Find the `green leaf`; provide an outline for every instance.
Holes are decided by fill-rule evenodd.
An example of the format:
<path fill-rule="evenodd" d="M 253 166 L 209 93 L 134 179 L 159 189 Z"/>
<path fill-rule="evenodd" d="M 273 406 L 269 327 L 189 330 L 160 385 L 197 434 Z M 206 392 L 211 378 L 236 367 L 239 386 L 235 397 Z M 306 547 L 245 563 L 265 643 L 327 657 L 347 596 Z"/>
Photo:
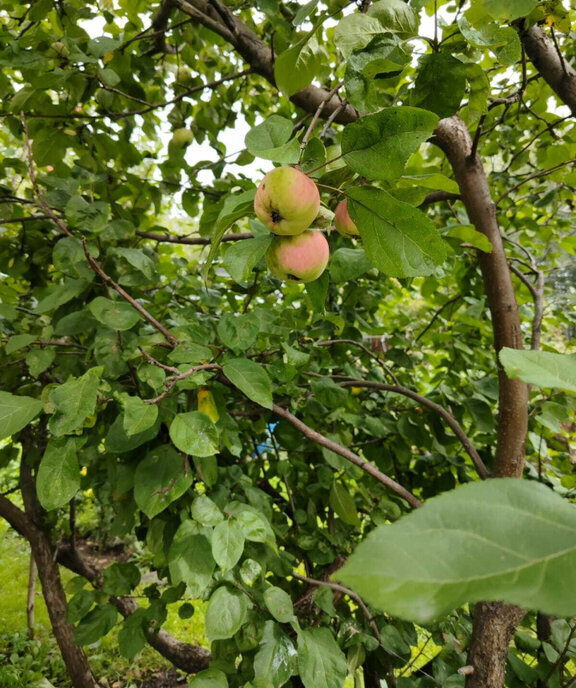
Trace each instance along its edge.
<path fill-rule="evenodd" d="M 423 56 L 420 61 L 414 87 L 411 93 L 410 103 L 435 113 L 440 117 L 448 117 L 454 115 L 458 110 L 466 89 L 466 65 L 451 55 L 436 52 Z"/>
<path fill-rule="evenodd" d="M 245 351 L 251 348 L 256 342 L 259 332 L 259 323 L 257 318 L 252 313 L 240 314 L 225 313 L 219 320 L 217 327 L 217 331 L 221 341 L 227 347 L 236 351 Z"/>
<path fill-rule="evenodd" d="M 28 334 L 21 334 L 19 335 L 15 335 L 10 337 L 7 341 L 4 349 L 7 354 L 11 354 L 21 349 L 26 347 L 30 344 L 36 340 L 36 335 Z"/>
<path fill-rule="evenodd" d="M 273 237 L 269 235 L 251 239 L 239 241 L 234 244 L 226 250 L 223 261 L 224 265 L 232 278 L 238 283 L 242 284 L 248 281 L 252 275 L 253 270 L 264 256 L 272 241 Z"/>
<path fill-rule="evenodd" d="M 45 297 L 41 299 L 35 309 L 35 313 L 43 314 L 56 309 L 72 300 L 78 296 L 90 286 L 90 282 L 82 279 L 75 280 L 71 279 L 66 279 L 62 285 L 51 288 Z"/>
<path fill-rule="evenodd" d="M 291 640 L 274 621 L 267 621 L 264 625 L 264 631 L 254 661 L 255 688 L 281 688 L 297 670 L 297 652 Z"/>
<path fill-rule="evenodd" d="M 204 265 L 203 272 L 204 279 L 206 279 L 209 269 L 218 251 L 218 247 L 225 232 L 237 220 L 253 211 L 253 207 L 254 197 L 256 189 L 253 189 L 228 196 L 225 201 L 216 221 L 215 227 L 212 233 L 212 238 L 209 252 Z"/>
<path fill-rule="evenodd" d="M 364 274 L 372 268 L 372 264 L 367 257 L 364 249 L 339 248 L 331 254 L 329 268 L 332 281 L 338 283 L 352 281 Z"/>
<path fill-rule="evenodd" d="M 66 615 L 66 619 L 71 623 L 75 623 L 84 617 L 91 608 L 96 600 L 97 594 L 95 590 L 87 590 L 81 589 L 68 600 Z"/>
<path fill-rule="evenodd" d="M 108 633 L 116 624 L 118 613 L 115 607 L 108 603 L 99 605 L 90 611 L 80 622 L 74 631 L 74 642 L 79 645 L 89 645 L 97 641 Z"/>
<path fill-rule="evenodd" d="M 298 666 L 301 678 L 305 688 L 335 688 L 335 686 L 343 686 L 347 673 L 347 664 L 345 656 L 328 628 L 312 628 L 298 632 Z"/>
<path fill-rule="evenodd" d="M 48 444 L 40 463 L 36 483 L 38 498 L 44 509 L 50 510 L 65 506 L 74 496 L 80 487 L 81 476 L 77 457 L 76 438 L 51 438 Z"/>
<path fill-rule="evenodd" d="M 49 422 L 49 427 L 53 435 L 60 436 L 72 433 L 82 426 L 87 417 L 95 413 L 98 394 L 98 387 L 102 368 L 92 368 L 79 378 L 70 380 L 50 391 L 49 400 L 54 406 L 55 411 Z"/>
<path fill-rule="evenodd" d="M 161 422 L 157 421 L 154 426 L 143 432 L 130 436 L 126 435 L 124 429 L 123 418 L 120 414 L 113 422 L 107 434 L 105 444 L 107 451 L 120 454 L 129 452 L 154 438 L 158 434 Z"/>
<path fill-rule="evenodd" d="M 516 30 L 512 27 L 502 27 L 495 23 L 484 23 L 473 28 L 465 16 L 458 18 L 458 25 L 463 36 L 473 47 L 481 49 L 490 49 L 495 53 L 498 59 L 502 64 L 507 65 L 512 64 L 521 58 L 521 47 L 519 38 Z"/>
<path fill-rule="evenodd" d="M 203 526 L 214 526 L 223 521 L 225 516 L 215 503 L 206 495 L 198 495 L 195 499 L 192 505 L 191 512 L 193 518 Z"/>
<path fill-rule="evenodd" d="M 223 569 L 231 569 L 237 564 L 244 550 L 244 534 L 240 525 L 234 520 L 226 520 L 217 524 L 212 534 L 212 555 L 217 564 Z"/>
<path fill-rule="evenodd" d="M 210 348 L 194 342 L 186 341 L 176 347 L 168 356 L 169 362 L 177 364 L 185 364 L 189 366 L 194 366 L 199 364 L 206 363 L 211 360 L 213 354 Z"/>
<path fill-rule="evenodd" d="M 0 391 L 0 440 L 7 438 L 19 431 L 27 425 L 39 414 L 43 407 L 42 401 L 26 396 L 21 396 L 13 395 L 7 392 Z"/>
<path fill-rule="evenodd" d="M 511 22 L 522 17 L 526 17 L 535 9 L 538 4 L 538 0 L 483 0 L 483 9 L 494 19 L 503 22 Z"/>
<path fill-rule="evenodd" d="M 188 688 L 228 688 L 228 682 L 226 674 L 220 670 L 215 668 L 211 668 L 199 672 L 194 676 L 188 684 Z"/>
<path fill-rule="evenodd" d="M 216 565 L 212 556 L 210 543 L 206 537 L 198 532 L 197 526 L 193 521 L 187 520 L 182 523 L 178 529 L 170 546 L 168 557 L 170 574 L 173 585 L 182 581 L 188 585 L 193 595 L 200 596 L 212 580 L 212 575 Z"/>
<path fill-rule="evenodd" d="M 557 388 L 567 391 L 576 392 L 576 354 L 560 354 L 551 352 L 518 350 L 505 347 L 501 350 L 499 355 L 500 361 L 509 377 L 518 378 L 527 383 L 543 387 L 550 387 Z"/>
<path fill-rule="evenodd" d="M 278 622 L 287 623 L 295 619 L 292 599 L 285 591 L 280 588 L 275 586 L 271 586 L 263 593 L 264 601 L 270 613 Z"/>
<path fill-rule="evenodd" d="M 491 253 L 493 249 L 492 245 L 489 239 L 472 225 L 457 225 L 455 226 L 450 226 L 444 236 L 448 237 L 460 240 L 460 241 L 471 245 L 486 253 Z"/>
<path fill-rule="evenodd" d="M 279 163 L 290 164 L 298 161 L 300 150 L 300 144 L 296 138 L 292 138 L 293 130 L 293 123 L 289 119 L 273 114 L 262 123 L 252 128 L 245 137 L 245 145 L 249 152 L 256 156 Z"/>
<path fill-rule="evenodd" d="M 403 34 L 407 36 L 412 36 L 418 34 L 419 20 L 418 13 L 403 0 L 380 0 L 369 7 L 367 14 L 376 18 L 385 29 Z"/>
<path fill-rule="evenodd" d="M 398 201 L 384 191 L 371 187 L 359 187 L 348 190 L 348 210 L 362 237 L 366 253 L 374 266 L 387 275 L 398 277 L 405 277 L 431 274 L 436 266 L 443 263 L 446 253 L 444 244 L 432 222 L 424 213 L 409 205 Z"/>
<path fill-rule="evenodd" d="M 372 115 L 368 115 L 346 126 L 342 135 L 342 154 L 347 165 L 357 173 L 372 179 L 391 180 L 401 176 L 409 156 L 417 150 L 421 144 L 429 138 L 437 125 L 438 119 L 433 113 L 413 107 L 390 107 Z"/>
<path fill-rule="evenodd" d="M 331 617 L 337 617 L 338 613 L 335 608 L 334 603 L 334 594 L 332 588 L 326 585 L 323 585 L 318 587 L 314 595 L 314 604 Z"/>
<path fill-rule="evenodd" d="M 104 570 L 102 590 L 106 593 L 112 595 L 128 595 L 137 587 L 140 582 L 141 577 L 140 572 L 136 564 L 129 562 L 115 562 Z"/>
<path fill-rule="evenodd" d="M 572 584 L 571 572 L 576 565 L 576 509 L 544 485 L 532 481 L 512 479 L 495 479 L 484 482 L 470 483 L 430 500 L 421 508 L 393 524 L 377 527 L 356 550 L 336 576 L 375 606 L 393 615 L 420 623 L 428 623 L 464 603 L 482 600 L 498 600 L 560 616 L 576 614 L 576 590 Z"/>
<path fill-rule="evenodd" d="M 237 520 L 241 527 L 245 538 L 249 541 L 266 543 L 276 550 L 276 541 L 274 533 L 270 524 L 264 516 L 255 510 L 250 510 L 243 504 L 244 508 L 237 515 Z"/>
<path fill-rule="evenodd" d="M 322 59 L 317 40 L 313 36 L 308 39 L 308 35 L 305 39 L 278 55 L 274 63 L 274 72 L 276 84 L 280 90 L 288 96 L 295 94 L 310 85 L 321 65 Z"/>
<path fill-rule="evenodd" d="M 147 621 L 145 616 L 146 610 L 141 609 L 124 619 L 118 634 L 118 648 L 122 656 L 130 660 L 143 650 L 146 644 L 146 637 L 144 631 L 144 623 Z"/>
<path fill-rule="evenodd" d="M 153 449 L 137 466 L 134 476 L 134 498 L 138 506 L 150 519 L 160 513 L 181 496 L 190 488 L 193 480 L 192 471 L 183 457 L 169 445 L 162 445 Z"/>
<path fill-rule="evenodd" d="M 128 437 L 144 432 L 154 425 L 158 416 L 158 407 L 154 404 L 146 404 L 141 398 L 124 395 L 122 399 L 124 410 L 123 427 Z"/>
<path fill-rule="evenodd" d="M 208 416 L 195 410 L 194 412 L 183 413 L 175 415 L 169 430 L 170 438 L 176 447 L 187 454 L 194 455 L 202 457 L 211 456 L 219 451 L 218 440 L 218 431 L 215 425 Z"/>
<path fill-rule="evenodd" d="M 459 193 L 459 187 L 456 181 L 440 173 L 432 173 L 434 174 L 413 175 L 403 176 L 399 183 L 403 185 L 408 184 L 414 184 L 420 187 L 437 190 L 441 190 L 453 193 Z"/>
<path fill-rule="evenodd" d="M 337 48 L 342 54 L 346 58 L 351 55 L 353 51 L 362 49 L 367 46 L 374 37 L 384 33 L 384 29 L 378 20 L 365 14 L 359 13 L 353 13 L 342 18 L 336 27 L 334 33 L 334 43 Z"/>
<path fill-rule="evenodd" d="M 89 202 L 80 196 L 74 196 L 67 204 L 65 210 L 67 220 L 74 226 L 82 230 L 89 232 L 99 232 L 106 226 L 109 213 L 109 207 L 107 203 L 102 201 L 95 201 Z"/>
<path fill-rule="evenodd" d="M 345 486 L 341 485 L 340 483 L 334 482 L 332 486 L 329 498 L 330 505 L 336 514 L 346 523 L 356 527 L 360 525 L 360 521 L 354 500 Z"/>
<path fill-rule="evenodd" d="M 44 349 L 36 349 L 29 351 L 26 355 L 26 363 L 29 369 L 30 375 L 35 378 L 38 378 L 40 374 L 49 368 L 54 361 L 56 354 L 54 348 L 48 348 Z"/>
<path fill-rule="evenodd" d="M 345 76 L 345 86 L 347 97 L 351 104 L 362 112 L 373 112 L 390 103 L 385 87 L 393 87 L 399 80 L 404 68 L 410 60 L 409 56 L 403 49 L 399 38 L 392 33 L 385 33 L 372 40 L 365 50 L 352 54 L 347 61 Z"/>
<path fill-rule="evenodd" d="M 263 367 L 257 363 L 248 359 L 240 358 L 227 360 L 223 366 L 223 372 L 230 382 L 246 395 L 250 399 L 265 408 L 271 409 L 273 404 L 272 395 L 272 386 L 270 378 Z"/>
<path fill-rule="evenodd" d="M 232 590 L 225 586 L 221 586 L 212 594 L 206 611 L 205 624 L 207 636 L 211 641 L 230 638 L 234 636 L 247 619 L 248 603 L 247 597 L 241 592 L 236 590 Z"/>
<path fill-rule="evenodd" d="M 112 329 L 123 331 L 131 329 L 140 319 L 140 315 L 129 303 L 122 301 L 113 301 L 104 297 L 98 297 L 88 304 L 88 309 L 97 320 L 101 323 Z"/>

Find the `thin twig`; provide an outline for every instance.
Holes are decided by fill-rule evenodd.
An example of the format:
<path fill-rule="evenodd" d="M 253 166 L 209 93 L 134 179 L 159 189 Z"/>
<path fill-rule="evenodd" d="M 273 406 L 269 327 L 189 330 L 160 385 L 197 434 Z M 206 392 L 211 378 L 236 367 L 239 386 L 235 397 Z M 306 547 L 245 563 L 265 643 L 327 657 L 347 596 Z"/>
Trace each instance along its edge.
<path fill-rule="evenodd" d="M 470 440 L 454 416 L 443 407 L 429 399 L 409 389 L 402 386 L 395 386 L 377 382 L 361 380 L 342 381 L 340 386 L 347 387 L 351 386 L 371 388 L 403 395 L 416 401 L 421 405 L 430 408 L 440 415 L 458 438 L 471 459 L 479 476 L 483 479 L 489 478 L 490 473 Z"/>
<path fill-rule="evenodd" d="M 301 142 L 299 160 L 300 161 L 318 120 L 324 108 L 345 82 L 341 81 L 329 92 L 328 92 L 319 105 L 314 114 L 311 122 Z"/>
<path fill-rule="evenodd" d="M 401 485 L 378 469 L 376 467 L 345 447 L 324 436 L 311 428 L 295 416 L 289 411 L 273 403 L 272 411 L 277 415 L 286 420 L 300 431 L 303 435 L 317 444 L 321 445 L 346 459 L 357 466 L 404 499 L 415 509 L 423 505 L 414 495 Z"/>
<path fill-rule="evenodd" d="M 182 237 L 166 235 L 151 232 L 137 231 L 136 234 L 141 237 L 151 239 L 159 242 L 163 242 L 188 245 L 210 245 L 213 240 L 209 237 Z M 254 238 L 253 233 L 238 233 L 225 235 L 221 239 L 222 242 L 244 240 Z"/>
<path fill-rule="evenodd" d="M 329 346 L 339 344 L 348 344 L 360 348 L 371 358 L 377 362 L 384 371 L 396 385 L 400 385 L 400 382 L 392 371 L 384 362 L 381 358 L 371 351 L 362 343 L 351 339 L 335 339 L 333 340 L 328 340 L 320 341 L 315 344 L 318 346 Z"/>
<path fill-rule="evenodd" d="M 494 205 L 498 206 L 502 200 L 508 196 L 514 191 L 524 184 L 534 179 L 543 177 L 548 175 L 567 165 L 570 165 L 576 163 L 576 158 L 560 163 L 550 168 L 538 172 L 527 177 L 511 187 L 497 198 Z"/>
<path fill-rule="evenodd" d="M 156 328 L 173 347 L 177 344 L 178 340 L 142 306 L 108 275 L 103 270 L 88 250 L 85 238 L 81 238 L 85 255 L 91 269 L 102 278 L 105 284 L 110 286 L 129 303 L 147 320 Z M 36 198 L 39 204 L 57 226 L 69 237 L 74 237 L 65 222 L 57 216 L 40 191 L 37 180 L 29 130 L 25 115 L 22 111 L 20 115 L 24 130 L 30 178 Z"/>
<path fill-rule="evenodd" d="M 347 587 L 343 585 L 329 581 L 324 581 L 311 578 L 292 572 L 292 577 L 313 586 L 326 586 L 343 593 L 347 595 L 357 603 L 361 609 L 376 637 L 379 643 L 382 644 L 382 638 L 380 632 L 370 611 L 359 595 Z"/>

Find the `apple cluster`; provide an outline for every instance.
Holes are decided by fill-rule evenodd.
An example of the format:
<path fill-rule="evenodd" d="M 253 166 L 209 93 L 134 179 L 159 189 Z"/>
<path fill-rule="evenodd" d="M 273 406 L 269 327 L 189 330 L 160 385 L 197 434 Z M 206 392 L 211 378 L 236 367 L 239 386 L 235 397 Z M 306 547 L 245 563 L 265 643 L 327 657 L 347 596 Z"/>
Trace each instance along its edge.
<path fill-rule="evenodd" d="M 316 184 L 306 175 L 295 168 L 286 166 L 273 169 L 264 177 L 257 190 L 254 203 L 255 212 L 260 221 L 276 235 L 266 254 L 266 263 L 271 273 L 280 279 L 290 279 L 303 282 L 312 282 L 324 272 L 329 259 L 329 245 L 323 233 L 309 228 L 320 212 L 320 197 Z M 346 237 L 360 234 L 347 209 L 347 201 L 343 200 L 338 204 L 334 217 L 335 228 Z"/>

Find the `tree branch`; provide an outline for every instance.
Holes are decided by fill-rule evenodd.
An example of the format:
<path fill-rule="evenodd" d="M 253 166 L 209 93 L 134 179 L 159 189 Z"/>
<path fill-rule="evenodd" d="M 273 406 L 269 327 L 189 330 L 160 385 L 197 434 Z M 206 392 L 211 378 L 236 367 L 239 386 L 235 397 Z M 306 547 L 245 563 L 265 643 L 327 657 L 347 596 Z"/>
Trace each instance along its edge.
<path fill-rule="evenodd" d="M 344 381 L 339 384 L 343 387 L 365 387 L 398 394 L 412 399 L 422 405 L 431 409 L 441 416 L 457 437 L 470 457 L 474 465 L 479 476 L 483 479 L 489 478 L 490 474 L 482 459 L 466 434 L 454 416 L 442 406 L 431 400 L 409 389 L 399 385 L 390 385 L 374 381 L 356 380 L 351 381 Z"/>
<path fill-rule="evenodd" d="M 238 53 L 250 66 L 254 71 L 262 76 L 270 83 L 275 86 L 274 69 L 274 56 L 268 45 L 257 36 L 251 29 L 235 16 L 219 1 L 219 14 L 207 0 L 173 0 L 180 10 L 219 35 L 232 45 Z M 325 101 L 329 91 L 312 85 L 290 97 L 291 102 L 309 112 L 315 112 L 325 100 L 322 110 L 322 117 L 329 118 L 336 112 L 335 121 L 345 124 L 356 120 L 358 116 L 354 108 L 349 105 L 342 106 L 342 101 L 335 95 Z M 222 13 L 226 18 L 225 22 Z"/>
<path fill-rule="evenodd" d="M 547 36 L 543 29 L 536 25 L 526 29 L 520 29 L 519 34 L 526 53 L 530 58 L 534 66 L 557 95 L 570 109 L 573 115 L 576 115 L 576 71 L 568 64 L 552 41 Z"/>
<path fill-rule="evenodd" d="M 394 480 L 382 472 L 373 465 L 345 447 L 324 436 L 311 428 L 287 410 L 276 404 L 271 408 L 275 414 L 286 420 L 302 433 L 307 438 L 341 456 L 357 466 L 404 499 L 414 508 L 422 507 L 422 503 L 409 491 Z"/>
<path fill-rule="evenodd" d="M 433 140 L 446 154 L 453 168 L 469 218 L 477 230 L 484 234 L 491 242 L 493 249 L 491 253 L 478 252 L 478 259 L 482 273 L 492 320 L 496 355 L 504 347 L 521 349 L 523 345 L 518 307 L 493 203 L 482 164 L 478 157 L 470 158 L 472 143 L 465 124 L 457 116 L 440 120 Z M 499 413 L 498 434 L 494 470 L 496 476 L 520 477 L 523 471 L 527 428 L 527 386 L 519 380 L 508 378 L 498 363 L 499 383 Z"/>
<path fill-rule="evenodd" d="M 172 346 L 177 345 L 178 340 L 142 306 L 108 275 L 103 270 L 87 249 L 86 240 L 82 238 L 83 249 L 90 268 L 107 284 L 111 286 L 116 292 L 136 309 L 151 325 L 157 329 Z M 40 191 L 37 181 L 29 131 L 25 115 L 22 111 L 20 115 L 24 130 L 30 179 L 38 203 L 56 225 L 69 237 L 74 236 L 64 221 L 57 216 Z"/>

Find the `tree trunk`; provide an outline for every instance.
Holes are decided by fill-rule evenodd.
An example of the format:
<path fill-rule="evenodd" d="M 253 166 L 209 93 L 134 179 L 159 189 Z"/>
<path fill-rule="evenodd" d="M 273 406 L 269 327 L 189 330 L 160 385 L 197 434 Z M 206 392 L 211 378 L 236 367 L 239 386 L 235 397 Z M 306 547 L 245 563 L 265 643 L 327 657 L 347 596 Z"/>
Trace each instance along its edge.
<path fill-rule="evenodd" d="M 446 154 L 452 166 L 470 221 L 491 241 L 492 253 L 479 252 L 478 257 L 492 320 L 496 357 L 503 347 L 523 349 L 519 312 L 496 215 L 496 209 L 491 197 L 484 170 L 465 125 L 457 116 L 440 121 L 433 140 Z M 466 688 L 504 688 L 507 652 L 515 627 L 525 613 L 517 607 L 496 602 L 482 602 L 476 605 L 471 645 L 468 660 L 475 670 L 466 679 Z M 528 416 L 528 387 L 519 380 L 508 378 L 501 365 L 497 361 L 499 381 L 499 413 L 497 443 L 493 471 L 496 477 L 521 477 L 523 472 Z"/>
<path fill-rule="evenodd" d="M 37 569 L 35 560 L 33 554 L 30 554 L 28 583 L 27 594 L 27 601 L 26 608 L 27 618 L 28 634 L 29 638 L 34 639 L 35 607 L 35 598 L 37 574 Z"/>
<path fill-rule="evenodd" d="M 466 678 L 466 686 L 477 688 L 502 688 L 505 684 L 505 671 L 508 648 L 516 627 L 526 612 L 513 605 L 509 605 L 498 602 L 480 602 L 475 607 L 472 641 L 469 652 L 470 663 L 474 668 L 474 672 Z"/>
<path fill-rule="evenodd" d="M 86 656 L 82 648 L 73 642 L 73 626 L 66 620 L 67 598 L 63 588 L 55 552 L 48 535 L 43 528 L 43 510 L 37 499 L 34 480 L 30 466 L 26 463 L 27 443 L 23 441 L 20 474 L 20 483 L 26 514 L 29 520 L 26 536 L 29 541 L 36 564 L 42 587 L 42 593 L 45 601 L 54 635 L 60 649 L 69 676 L 74 688 L 98 688 L 98 684 L 92 673 Z"/>
<path fill-rule="evenodd" d="M 53 632 L 66 666 L 67 672 L 74 688 L 98 688 L 98 684 L 93 676 L 84 651 L 73 640 L 73 626 L 66 621 L 67 602 L 53 550 L 48 538 L 44 532 L 34 527 L 30 534 L 30 542 L 38 570 L 38 574 L 42 585 L 42 592 L 48 611 Z"/>

